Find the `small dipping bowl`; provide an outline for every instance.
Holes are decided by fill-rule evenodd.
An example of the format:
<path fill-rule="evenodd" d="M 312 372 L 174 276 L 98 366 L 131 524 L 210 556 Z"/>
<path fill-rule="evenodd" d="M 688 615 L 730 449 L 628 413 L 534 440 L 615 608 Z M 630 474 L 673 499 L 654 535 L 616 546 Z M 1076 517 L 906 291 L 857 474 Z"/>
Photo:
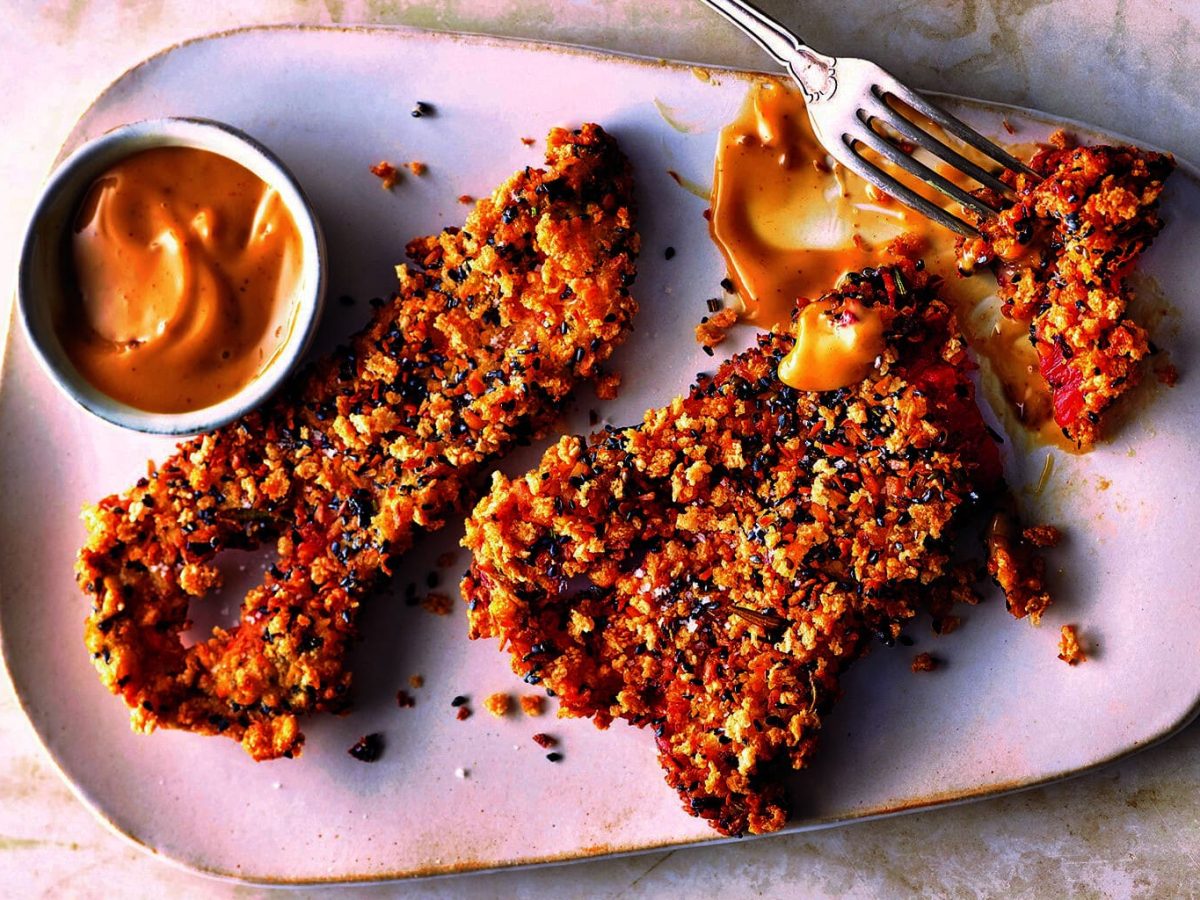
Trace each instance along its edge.
<path fill-rule="evenodd" d="M 264 402 L 292 372 L 312 341 L 323 309 L 326 285 L 326 246 L 316 215 L 296 179 L 272 152 L 242 131 L 217 121 L 193 118 L 165 118 L 138 122 L 116 128 L 78 148 L 55 169 L 35 209 L 24 241 L 18 276 L 18 310 L 27 335 L 44 369 L 67 396 L 94 415 L 121 427 L 149 433 L 189 435 L 207 431 L 234 420 Z M 167 413 L 146 411 L 117 400 L 91 384 L 76 368 L 64 349 L 56 328 L 56 316 L 75 289 L 68 247 L 75 218 L 89 188 L 97 178 L 125 158 L 142 151 L 164 147 L 182 147 L 210 151 L 238 163 L 277 192 L 299 232 L 302 260 L 287 331 L 272 359 L 260 373 L 226 399 L 196 410 Z"/>

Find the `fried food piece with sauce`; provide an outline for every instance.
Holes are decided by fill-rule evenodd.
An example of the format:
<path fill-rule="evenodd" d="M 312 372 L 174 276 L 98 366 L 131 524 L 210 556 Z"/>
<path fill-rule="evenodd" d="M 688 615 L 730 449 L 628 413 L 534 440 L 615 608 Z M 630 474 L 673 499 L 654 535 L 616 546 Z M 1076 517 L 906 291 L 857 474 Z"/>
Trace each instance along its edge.
<path fill-rule="evenodd" d="M 399 290 L 349 344 L 299 378 L 268 406 L 214 432 L 189 441 L 129 491 L 105 498 L 84 511 L 89 537 L 77 560 L 77 580 L 92 601 L 85 641 L 105 684 L 129 705 L 135 730 L 169 727 L 234 738 L 255 760 L 296 755 L 302 744 L 298 715 L 346 708 L 351 680 L 345 659 L 360 602 L 419 533 L 434 530 L 472 501 L 479 480 L 497 457 L 546 426 L 577 381 L 592 376 L 627 332 L 637 306 L 629 293 L 639 241 L 632 222 L 632 181 L 627 163 L 611 136 L 592 124 L 574 132 L 557 129 L 548 136 L 547 169 L 520 171 L 475 207 L 464 226 L 411 242 L 407 252 L 417 265 L 398 266 Z M 248 548 L 276 540 L 279 558 L 244 601 L 239 625 L 185 648 L 189 604 L 215 587 L 221 578 L 213 558 L 225 548 Z"/>
<path fill-rule="evenodd" d="M 1017 193 L 1016 202 L 990 194 L 993 204 L 1006 206 L 999 216 L 979 222 L 981 237 L 961 240 L 957 249 L 962 270 L 995 262 L 1004 314 L 1029 325 L 1030 337 L 1038 354 L 1040 371 L 1052 393 L 1055 423 L 1081 448 L 1088 448 L 1100 437 L 1102 413 L 1140 379 L 1141 360 L 1150 352 L 1146 331 L 1127 316 L 1132 291 L 1125 282 L 1135 263 L 1163 226 L 1157 211 L 1164 181 L 1176 164 L 1171 156 L 1129 147 L 1072 147 L 1060 136 L 1057 147 L 1042 147 L 1029 163 L 1040 178 L 1006 172 L 1003 177 Z"/>
<path fill-rule="evenodd" d="M 640 425 L 560 440 L 529 475 L 511 480 L 499 474 L 468 520 L 464 543 L 474 556 L 463 586 L 472 638 L 497 637 L 518 674 L 556 694 L 563 715 L 592 717 L 600 728 L 619 718 L 652 729 L 667 780 L 682 796 L 685 809 L 727 835 L 782 828 L 789 814 L 783 774 L 810 761 L 824 717 L 839 694 L 839 676 L 878 639 L 891 643 L 922 600 L 963 588 L 950 551 L 964 512 L 1003 491 L 1000 456 L 975 404 L 965 346 L 948 306 L 936 297 L 934 280 L 907 262 L 895 268 L 865 271 L 822 299 L 877 308 L 888 342 L 876 368 L 861 382 L 832 392 L 804 392 L 785 386 L 776 375 L 795 340 L 787 331 L 771 332 L 664 408 L 650 410 Z"/>

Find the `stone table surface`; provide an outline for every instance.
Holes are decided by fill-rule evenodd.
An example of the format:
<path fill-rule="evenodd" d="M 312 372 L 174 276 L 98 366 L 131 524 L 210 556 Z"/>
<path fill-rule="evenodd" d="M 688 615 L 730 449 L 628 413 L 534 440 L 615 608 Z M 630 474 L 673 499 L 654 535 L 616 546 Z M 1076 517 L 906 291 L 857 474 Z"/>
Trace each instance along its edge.
<path fill-rule="evenodd" d="M 1076 780 L 988 801 L 811 833 L 540 869 L 406 884 L 293 893 L 381 896 L 893 896 L 1175 896 L 1200 894 L 1200 725 L 1193 725 L 1168 743 Z M 651 55 L 754 67 L 764 64 L 755 48 L 694 0 L 287 0 L 184 2 L 180 0 L 0 0 L 0 85 L 6 129 L 0 149 L 0 323 L 7 323 L 20 238 L 38 189 L 62 141 L 92 98 L 127 67 L 182 39 L 242 25 L 285 22 L 398 24 L 556 40 Z M 1196 160 L 1200 128 L 1195 86 L 1200 79 L 1200 4 L 1185 0 L 764 0 L 760 3 L 825 52 L 873 58 L 915 86 L 1010 102 L 1090 122 Z M 42 751 L 5 678 L 0 676 L 0 897 L 143 897 L 258 896 L 271 891 L 210 880 L 165 864 L 108 832 L 75 800 Z M 1200 654 L 1179 664 L 1200 666 Z"/>

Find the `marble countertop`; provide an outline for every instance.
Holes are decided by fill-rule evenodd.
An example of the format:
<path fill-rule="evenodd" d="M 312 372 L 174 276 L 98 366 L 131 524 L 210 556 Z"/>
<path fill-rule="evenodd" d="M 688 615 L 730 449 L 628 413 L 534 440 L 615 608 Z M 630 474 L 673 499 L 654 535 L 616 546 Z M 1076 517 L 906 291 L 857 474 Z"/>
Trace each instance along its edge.
<path fill-rule="evenodd" d="M 1200 725 L 1194 725 L 1167 743 L 1076 780 L 997 799 L 823 831 L 558 867 L 355 889 L 356 896 L 839 896 L 899 895 L 1110 896 L 1194 894 L 1200 890 Z M 281 22 L 398 24 L 556 40 L 651 55 L 754 67 L 764 63 L 755 48 L 694 0 L 265 0 L 251 5 L 238 0 L 126 0 L 120 4 L 88 0 L 5 0 L 0 18 L 0 82 L 7 126 L 0 159 L 0 323 L 6 323 L 20 239 L 37 191 L 65 135 L 93 97 L 126 68 L 178 40 L 243 25 Z M 761 4 L 826 53 L 872 57 L 915 86 L 1024 105 L 1090 122 L 1195 160 L 1200 124 L 1193 86 L 1200 75 L 1200 6 L 1191 2 L 1102 0 L 765 0 Z M 0 677 L 0 894 L 7 896 L 259 896 L 265 889 L 216 882 L 167 865 L 111 834 L 78 803 L 42 752 L 5 678 Z"/>

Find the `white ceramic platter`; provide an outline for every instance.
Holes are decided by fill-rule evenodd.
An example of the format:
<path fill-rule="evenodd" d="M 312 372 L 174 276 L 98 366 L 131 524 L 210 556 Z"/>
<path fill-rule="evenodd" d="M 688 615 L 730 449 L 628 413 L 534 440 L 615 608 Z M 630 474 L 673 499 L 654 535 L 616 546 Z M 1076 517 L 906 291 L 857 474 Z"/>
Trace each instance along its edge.
<path fill-rule="evenodd" d="M 86 604 L 71 578 L 82 502 L 130 485 L 171 443 L 104 426 L 61 398 L 37 366 L 19 326 L 11 330 L 0 386 L 0 636 L 14 686 L 40 738 L 85 803 L 120 832 L 164 857 L 207 872 L 253 881 L 296 882 L 367 880 L 555 861 L 712 839 L 708 826 L 684 814 L 659 772 L 650 735 L 619 724 L 602 733 L 585 721 L 488 716 L 481 701 L 493 691 L 526 692 L 492 642 L 468 643 L 462 607 L 442 617 L 403 603 L 407 583 L 423 584 L 438 555 L 457 546 L 459 524 L 410 552 L 389 591 L 369 604 L 356 653 L 357 707 L 347 717 L 313 717 L 303 758 L 255 764 L 231 741 L 172 732 L 135 736 L 123 705 L 102 687 L 81 643 Z M 643 306 L 634 335 L 614 360 L 625 381 L 619 400 L 601 404 L 585 389 L 561 430 L 588 431 L 589 410 L 622 425 L 685 389 L 696 372 L 713 368 L 690 335 L 724 273 L 702 216 L 706 203 L 672 178 L 708 185 L 717 128 L 735 115 L 748 89 L 745 76 L 536 45 L 406 31 L 284 28 L 242 31 L 177 46 L 122 76 L 79 122 L 65 149 L 121 123 L 163 115 L 206 116 L 235 124 L 271 147 L 305 185 L 328 234 L 332 281 L 323 344 L 347 336 L 365 317 L 368 297 L 389 293 L 407 239 L 462 220 L 459 194 L 483 195 L 517 167 L 540 162 L 540 144 L 551 125 L 598 121 L 617 136 L 636 168 L 644 251 L 636 293 Z M 1200 185 L 1189 170 L 1172 179 L 1165 209 L 1169 224 L 1143 268 L 1170 306 L 1154 333 L 1184 375 L 1179 388 L 1155 390 L 1111 442 L 1085 458 L 1059 454 L 1047 489 L 1023 496 L 1032 518 L 1059 523 L 1069 540 L 1053 557 L 1057 603 L 1040 629 L 1010 620 L 996 597 L 969 613 L 961 631 L 934 641 L 925 622 L 910 627 L 916 647 L 877 651 L 850 673 L 815 768 L 794 777 L 794 830 L 992 794 L 1075 774 L 1167 736 L 1193 717 L 1200 694 L 1196 473 L 1200 468 L 1200 400 L 1192 388 L 1200 315 L 1194 248 L 1200 243 Z M 1022 142 L 1043 138 L 1055 124 L 1034 114 L 958 101 L 961 113 L 995 136 L 1006 115 Z M 381 159 L 426 161 L 430 171 L 385 193 L 367 168 Z M 1072 669 L 1055 658 L 1061 623 L 1078 621 L 1094 658 Z M 1010 476 L 1019 487 L 1038 481 L 1047 450 L 1011 451 Z M 386 753 L 370 766 L 345 753 L 361 734 L 383 732 Z M 934 675 L 912 675 L 908 662 L 922 649 L 949 661 Z M 209 627 L 237 604 L 231 592 L 193 615 Z M 394 695 L 417 672 L 426 678 L 412 709 L 398 709 Z M 564 760 L 552 764 L 530 737 L 541 730 L 559 737 Z M 262 559 L 230 561 L 230 580 L 243 583 Z M 469 695 L 473 717 L 458 722 L 451 699 Z M 451 590 L 467 560 L 462 550 L 443 577 Z M 515 472 L 537 459 L 537 446 L 505 462 Z M 436 105 L 436 115 L 414 119 L 409 112 L 419 99 Z"/>

